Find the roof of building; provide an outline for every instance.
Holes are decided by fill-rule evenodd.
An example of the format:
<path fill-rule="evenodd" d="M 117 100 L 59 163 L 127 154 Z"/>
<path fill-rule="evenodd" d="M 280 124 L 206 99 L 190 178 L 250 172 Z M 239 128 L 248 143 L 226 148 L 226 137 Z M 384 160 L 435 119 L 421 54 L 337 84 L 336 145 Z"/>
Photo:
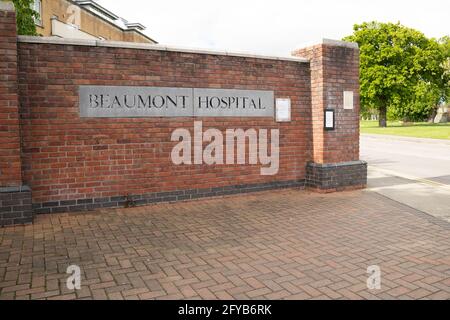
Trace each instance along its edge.
<path fill-rule="evenodd" d="M 136 22 L 129 22 L 125 19 L 119 16 L 107 9 L 103 6 L 96 0 L 71 0 L 79 6 L 88 11 L 116 26 L 124 31 L 134 31 L 138 33 L 156 43 L 158 43 L 147 35 L 142 32 L 147 28 L 140 23 Z"/>

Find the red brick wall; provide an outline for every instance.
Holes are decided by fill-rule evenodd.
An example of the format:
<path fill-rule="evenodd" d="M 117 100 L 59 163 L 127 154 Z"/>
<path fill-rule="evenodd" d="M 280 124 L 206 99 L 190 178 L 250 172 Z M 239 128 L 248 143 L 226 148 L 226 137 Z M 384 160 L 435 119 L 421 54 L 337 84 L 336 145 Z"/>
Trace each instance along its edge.
<path fill-rule="evenodd" d="M 313 154 L 314 162 L 319 163 L 338 163 L 359 160 L 359 49 L 340 45 L 321 44 L 296 51 L 292 54 L 311 59 L 312 105 Z M 324 131 L 324 111 L 327 107 L 335 110 L 336 129 L 332 131 Z M 354 110 L 343 110 L 343 91 L 354 91 Z"/>
<path fill-rule="evenodd" d="M 19 85 L 22 137 L 23 180 L 32 188 L 34 203 L 85 198 L 91 198 L 245 184 L 304 179 L 306 162 L 311 159 L 310 151 L 311 129 L 311 101 L 309 64 L 301 62 L 151 50 L 34 43 L 21 42 L 18 46 L 19 58 Z M 273 176 L 260 176 L 260 165 L 184 165 L 176 166 L 171 163 L 170 153 L 175 143 L 170 141 L 172 131 L 181 127 L 192 130 L 194 118 L 150 118 L 129 119 L 79 118 L 78 85 L 109 85 L 215 88 L 273 90 L 276 97 L 290 97 L 292 101 L 292 121 L 288 123 L 276 123 L 273 119 L 261 118 L 195 118 L 203 121 L 204 130 L 211 127 L 221 129 L 224 134 L 227 128 L 280 128 L 280 168 L 278 174 Z"/>
<path fill-rule="evenodd" d="M 293 55 L 305 57 L 310 59 L 311 94 L 311 101 L 312 117 L 311 121 L 312 139 L 311 143 L 312 149 L 312 158 L 311 160 L 317 163 L 323 163 L 324 161 L 324 118 L 324 109 L 325 101 L 324 103 L 323 62 L 322 58 L 323 50 L 323 45 L 317 45 L 317 46 L 300 49 L 294 52 Z"/>
<path fill-rule="evenodd" d="M 20 132 L 19 123 L 17 87 L 17 42 L 15 12 L 11 10 L 0 10 L 0 187 L 20 186 L 22 181 L 21 174 L 20 143 Z"/>

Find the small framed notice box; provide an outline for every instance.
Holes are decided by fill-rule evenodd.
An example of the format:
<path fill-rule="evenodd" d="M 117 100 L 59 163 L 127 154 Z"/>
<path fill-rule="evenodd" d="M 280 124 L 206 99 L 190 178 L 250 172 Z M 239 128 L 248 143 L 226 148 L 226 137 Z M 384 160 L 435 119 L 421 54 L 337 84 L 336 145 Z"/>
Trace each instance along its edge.
<path fill-rule="evenodd" d="M 324 118 L 324 129 L 327 130 L 334 130 L 335 128 L 335 110 L 333 109 L 325 109 Z"/>
<path fill-rule="evenodd" d="M 276 113 L 276 121 L 279 122 L 287 122 L 291 121 L 291 100 L 288 98 L 277 98 L 275 103 L 276 109 L 275 107 Z"/>

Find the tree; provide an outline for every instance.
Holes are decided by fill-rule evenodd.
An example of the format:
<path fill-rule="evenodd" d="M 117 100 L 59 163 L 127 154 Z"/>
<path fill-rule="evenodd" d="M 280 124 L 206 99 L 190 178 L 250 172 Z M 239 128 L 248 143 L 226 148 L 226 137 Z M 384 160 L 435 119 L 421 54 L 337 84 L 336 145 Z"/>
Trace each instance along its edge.
<path fill-rule="evenodd" d="M 36 31 L 35 22 L 35 18 L 39 18 L 39 14 L 33 10 L 33 0 L 12 0 L 15 6 L 16 11 L 17 31 L 19 35 L 37 35 Z"/>
<path fill-rule="evenodd" d="M 426 78 L 421 78 L 414 90 L 414 95 L 409 103 L 398 107 L 394 112 L 399 118 L 411 121 L 421 121 L 426 120 L 433 121 L 438 109 L 442 103 L 447 101 L 449 94 L 449 82 L 450 76 L 449 63 L 450 59 L 449 40 L 448 36 L 437 41 L 434 39 L 430 39 L 430 51 L 434 54 L 430 57 L 427 68 L 431 71 Z"/>
<path fill-rule="evenodd" d="M 375 108 L 379 111 L 379 127 L 386 127 L 387 108 L 400 108 L 411 103 L 415 95 L 415 88 L 421 80 L 431 84 L 434 80 L 433 75 L 439 73 L 440 57 L 441 53 L 440 48 L 436 41 L 432 41 L 419 31 L 397 24 L 389 23 L 367 22 L 354 26 L 354 34 L 343 39 L 347 41 L 358 42 L 360 49 L 360 71 L 361 99 L 362 105 Z"/>

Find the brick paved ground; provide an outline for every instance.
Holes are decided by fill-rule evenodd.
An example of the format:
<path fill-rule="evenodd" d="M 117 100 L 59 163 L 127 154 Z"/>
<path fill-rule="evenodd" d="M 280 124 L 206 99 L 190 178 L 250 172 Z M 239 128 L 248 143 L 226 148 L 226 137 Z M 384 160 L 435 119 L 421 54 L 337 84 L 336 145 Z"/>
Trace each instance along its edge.
<path fill-rule="evenodd" d="M 209 299 L 312 299 L 344 298 L 349 299 L 415 299 L 419 298 L 450 299 L 450 225 L 368 191 L 357 191 L 324 195 L 294 190 L 280 191 L 172 204 L 165 204 L 84 214 L 39 215 L 33 226 L 0 229 L 0 299 L 35 299 L 40 298 L 63 299 L 87 298 L 102 299 L 200 298 Z M 78 264 L 82 269 L 82 290 L 74 292 L 65 287 L 66 269 L 69 264 Z M 366 288 L 366 266 L 378 264 L 382 272 L 382 290 L 370 291 Z"/>

